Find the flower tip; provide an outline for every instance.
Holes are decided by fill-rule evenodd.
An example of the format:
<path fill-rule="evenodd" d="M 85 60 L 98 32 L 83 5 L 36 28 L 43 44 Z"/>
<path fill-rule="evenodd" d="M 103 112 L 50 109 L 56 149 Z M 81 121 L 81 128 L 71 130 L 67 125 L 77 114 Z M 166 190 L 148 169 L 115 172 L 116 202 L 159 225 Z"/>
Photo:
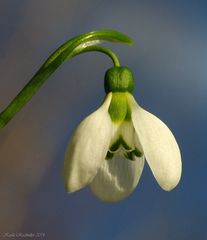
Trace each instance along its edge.
<path fill-rule="evenodd" d="M 67 183 L 65 183 L 64 187 L 66 192 L 69 194 L 79 190 L 83 187 L 79 187 L 71 186 Z"/>
<path fill-rule="evenodd" d="M 178 184 L 174 185 L 170 185 L 162 186 L 162 189 L 168 192 L 169 192 L 174 189 L 177 185 Z"/>
<path fill-rule="evenodd" d="M 102 194 L 104 195 L 97 194 L 90 186 L 90 189 L 92 193 L 94 196 L 95 197 L 99 199 L 100 201 L 108 203 L 113 203 L 111 204 L 116 203 L 122 201 L 129 197 L 129 195 L 132 193 L 130 193 L 125 196 L 126 195 L 120 196 L 113 196 L 106 195 Z"/>
<path fill-rule="evenodd" d="M 160 184 L 161 188 L 166 191 L 168 192 L 172 190 L 177 186 L 180 181 L 181 175 L 181 170 L 179 173 L 175 174 L 168 175 L 166 178 L 166 181 L 165 181 L 161 183 Z"/>

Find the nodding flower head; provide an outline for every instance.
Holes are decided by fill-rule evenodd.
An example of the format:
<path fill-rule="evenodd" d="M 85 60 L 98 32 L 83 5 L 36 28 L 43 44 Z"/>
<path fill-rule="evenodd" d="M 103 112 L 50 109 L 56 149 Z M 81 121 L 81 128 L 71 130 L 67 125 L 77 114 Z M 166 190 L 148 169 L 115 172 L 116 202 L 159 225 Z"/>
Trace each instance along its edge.
<path fill-rule="evenodd" d="M 172 133 L 166 125 L 159 119 L 139 106 L 133 96 L 134 80 L 131 71 L 125 67 L 113 67 L 106 72 L 105 77 L 105 88 L 106 96 L 101 106 L 94 112 L 82 121 L 75 131 L 65 153 L 64 164 L 64 175 L 65 187 L 68 192 L 74 192 L 88 185 L 93 193 L 102 200 L 111 202 L 115 202 L 123 199 L 129 196 L 138 184 L 144 166 L 145 158 L 157 182 L 164 190 L 169 191 L 177 185 L 181 176 L 181 158 L 179 148 L 175 139 Z"/>

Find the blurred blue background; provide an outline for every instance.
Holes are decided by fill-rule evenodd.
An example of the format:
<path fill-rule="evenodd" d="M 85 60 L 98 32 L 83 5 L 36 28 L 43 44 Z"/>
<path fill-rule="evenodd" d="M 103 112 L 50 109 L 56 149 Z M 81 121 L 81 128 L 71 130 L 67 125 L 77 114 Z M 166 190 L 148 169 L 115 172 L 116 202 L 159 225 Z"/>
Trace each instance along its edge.
<path fill-rule="evenodd" d="M 85 32 L 100 29 L 114 29 L 125 33 L 133 38 L 135 44 L 131 47 L 114 44 L 107 44 L 118 56 L 122 64 L 131 68 L 136 79 L 135 96 L 140 105 L 160 118 L 171 128 L 180 146 L 183 162 L 183 172 L 180 184 L 171 192 L 165 192 L 159 187 L 146 164 L 139 185 L 133 194 L 125 200 L 115 204 L 104 203 L 96 199 L 87 188 L 69 195 L 65 193 L 63 186 L 62 167 L 64 153 L 68 140 L 77 124 L 100 105 L 104 97 L 103 79 L 105 71 L 112 66 L 110 59 L 99 53 L 89 53 L 75 58 L 61 66 L 29 103 L 0 133 L 0 239 L 7 239 L 5 233 L 45 233 L 44 239 L 55 240 L 135 240 L 139 239 L 170 240 L 207 240 L 207 163 L 206 159 L 207 137 L 207 27 L 207 1 L 191 1 L 139 0 L 135 1 L 71 0 L 24 0 L 20 1 L 0 0 L 0 109 L 1 111 L 28 81 L 51 52 L 68 39 Z"/>

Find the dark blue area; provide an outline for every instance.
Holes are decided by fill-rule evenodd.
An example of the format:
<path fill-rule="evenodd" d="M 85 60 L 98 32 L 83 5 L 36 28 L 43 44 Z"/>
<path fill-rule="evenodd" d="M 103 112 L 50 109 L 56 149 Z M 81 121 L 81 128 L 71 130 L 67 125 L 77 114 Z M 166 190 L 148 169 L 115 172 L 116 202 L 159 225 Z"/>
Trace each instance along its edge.
<path fill-rule="evenodd" d="M 19 21 L 21 21 L 22 13 L 22 11 L 25 6 L 25 0 L 19 1 L 5 0 L 1 0 L 0 7 L 0 30 L 1 34 L 0 41 L 0 56 L 3 57 L 5 53 L 4 54 L 4 49 L 6 49 L 8 47 L 10 40 L 14 34 L 18 31 L 17 26 L 18 28 Z"/>

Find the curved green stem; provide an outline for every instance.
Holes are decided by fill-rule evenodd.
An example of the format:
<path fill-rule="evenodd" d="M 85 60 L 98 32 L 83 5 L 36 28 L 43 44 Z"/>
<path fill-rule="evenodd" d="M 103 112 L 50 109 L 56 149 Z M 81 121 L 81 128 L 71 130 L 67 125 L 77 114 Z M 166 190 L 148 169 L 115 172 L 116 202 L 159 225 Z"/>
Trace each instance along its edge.
<path fill-rule="evenodd" d="M 120 66 L 119 60 L 118 59 L 114 52 L 107 48 L 100 46 L 91 46 L 87 47 L 76 55 L 83 53 L 89 52 L 92 51 L 96 51 L 101 52 L 107 55 L 112 59 L 114 66 L 118 67 L 119 66 Z"/>
<path fill-rule="evenodd" d="M 111 30 L 99 30 L 80 35 L 69 40 L 58 48 L 55 52 L 50 55 L 50 56 L 40 68 L 38 71 L 19 93 L 4 110 L 0 114 L 0 128 L 2 128 L 13 118 L 15 114 L 23 108 L 23 107 L 33 96 L 40 88 L 52 73 L 65 61 L 79 54 L 90 51 L 97 51 L 102 52 L 108 55 L 113 61 L 115 66 L 119 66 L 119 61 L 115 54 L 109 49 L 97 46 L 99 44 L 105 41 L 113 42 L 117 42 L 130 45 L 132 41 L 129 37 L 119 32 Z"/>

